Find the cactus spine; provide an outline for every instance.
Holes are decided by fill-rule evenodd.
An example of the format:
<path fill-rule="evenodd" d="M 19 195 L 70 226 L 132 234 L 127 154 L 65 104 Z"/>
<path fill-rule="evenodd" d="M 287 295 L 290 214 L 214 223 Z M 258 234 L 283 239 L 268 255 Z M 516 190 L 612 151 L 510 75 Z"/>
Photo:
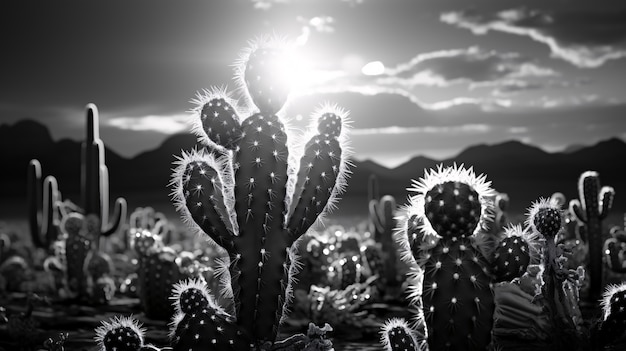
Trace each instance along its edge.
<path fill-rule="evenodd" d="M 384 272 L 382 272 L 382 284 L 392 287 L 400 284 L 397 278 L 397 260 L 396 249 L 393 236 L 393 232 L 396 226 L 394 218 L 394 213 L 396 209 L 396 202 L 394 197 L 390 195 L 386 195 L 379 199 L 378 190 L 378 180 L 375 175 L 371 175 L 369 179 L 369 184 L 368 188 L 370 231 L 374 236 L 374 240 L 381 245 L 382 251 L 386 257 L 384 260 Z"/>
<path fill-rule="evenodd" d="M 87 137 L 82 146 L 81 181 L 81 188 L 84 210 L 85 215 L 93 214 L 97 215 L 100 221 L 100 234 L 106 236 L 110 235 L 118 230 L 126 217 L 126 200 L 123 198 L 118 198 L 115 203 L 115 209 L 112 223 L 108 225 L 109 215 L 109 192 L 108 169 L 105 163 L 105 150 L 103 142 L 99 137 L 99 124 L 98 111 L 96 105 L 92 104 L 86 105 L 87 113 Z"/>
<path fill-rule="evenodd" d="M 29 162 L 28 168 L 27 183 L 29 220 L 32 242 L 35 247 L 49 249 L 53 242 L 58 239 L 59 211 L 59 203 L 61 199 L 61 195 L 58 189 L 58 184 L 56 178 L 52 176 L 47 176 L 41 184 L 41 165 L 38 160 L 34 159 Z"/>
<path fill-rule="evenodd" d="M 608 186 L 601 187 L 598 173 L 594 171 L 588 171 L 581 174 L 579 179 L 578 188 L 580 200 L 577 199 L 570 201 L 570 210 L 580 222 L 584 223 L 586 235 L 588 239 L 589 255 L 589 267 L 590 281 L 589 302 L 595 302 L 601 297 L 602 279 L 602 247 L 604 242 L 602 232 L 602 222 L 606 217 L 611 208 L 615 192 L 613 188 Z"/>
<path fill-rule="evenodd" d="M 251 337 L 256 346 L 274 342 L 289 299 L 292 279 L 297 267 L 292 245 L 332 205 L 346 184 L 347 166 L 342 128 L 346 112 L 328 105 L 316 112 L 317 131 L 313 131 L 300 158 L 294 154 L 297 148 L 289 147 L 288 132 L 277 114 L 286 99 L 282 81 L 273 79 L 280 71 L 269 69 L 283 59 L 280 45 L 270 41 L 260 41 L 242 56 L 237 72 L 240 84 L 255 112 L 241 123 L 235 102 L 224 92 L 216 89 L 199 96 L 195 129 L 201 142 L 218 150 L 222 157 L 202 152 L 183 153 L 173 176 L 174 200 L 184 220 L 200 232 L 206 233 L 213 241 L 227 251 L 230 259 L 229 265 L 220 270 L 225 278 L 224 295 L 234 300 L 237 326 Z"/>

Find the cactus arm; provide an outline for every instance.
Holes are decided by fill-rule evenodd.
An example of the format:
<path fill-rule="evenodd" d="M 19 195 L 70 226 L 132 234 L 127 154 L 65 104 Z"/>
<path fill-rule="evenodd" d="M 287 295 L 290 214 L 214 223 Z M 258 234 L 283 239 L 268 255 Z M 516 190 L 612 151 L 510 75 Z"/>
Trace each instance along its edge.
<path fill-rule="evenodd" d="M 34 159 L 29 162 L 28 168 L 27 179 L 28 188 L 27 189 L 28 194 L 27 197 L 28 201 L 29 221 L 31 235 L 31 239 L 36 248 L 42 246 L 40 235 L 40 228 L 42 205 L 41 199 L 42 195 L 41 176 L 41 166 L 39 160 Z"/>
<path fill-rule="evenodd" d="M 43 188 L 44 186 L 43 208 L 41 228 L 42 235 L 45 239 L 44 243 L 46 247 L 50 246 L 58 237 L 59 213 L 58 208 L 58 204 L 60 201 L 60 195 L 58 190 L 58 186 L 56 178 L 52 176 L 48 176 L 44 179 Z"/>
<path fill-rule="evenodd" d="M 29 162 L 27 178 L 28 185 L 27 192 L 29 215 L 29 222 L 31 233 L 31 239 L 35 247 L 42 248 L 47 248 L 58 238 L 59 210 L 60 194 L 57 181 L 53 176 L 47 176 L 41 184 L 41 166 L 38 160 L 34 159 Z"/>
<path fill-rule="evenodd" d="M 384 231 L 384 224 L 382 223 L 382 219 L 380 213 L 380 200 L 373 199 L 368 202 L 370 225 L 370 232 L 374 235 Z"/>
<path fill-rule="evenodd" d="M 289 221 L 288 227 L 289 231 L 293 236 L 292 240 L 297 239 L 308 230 L 322 212 L 329 200 L 335 186 L 339 170 L 339 163 L 341 159 L 341 150 L 339 143 L 336 139 L 328 139 L 324 140 L 320 138 L 319 142 L 312 143 L 306 150 L 302 160 L 298 177 L 298 183 L 304 186 L 295 189 L 299 194 L 297 204 Z"/>
<path fill-rule="evenodd" d="M 582 208 L 581 203 L 578 199 L 575 199 L 570 201 L 570 212 L 573 213 L 576 219 L 583 223 L 587 223 L 587 217 L 585 213 Z"/>
<path fill-rule="evenodd" d="M 600 219 L 605 219 L 607 216 L 610 209 L 612 208 L 615 192 L 614 188 L 605 186 L 601 190 L 599 196 L 600 206 L 600 210 L 599 215 Z"/>
<path fill-rule="evenodd" d="M 124 226 L 124 222 L 126 218 L 127 210 L 127 201 L 123 198 L 117 198 L 114 205 L 114 209 L 113 220 L 111 224 L 107 228 L 103 229 L 102 236 L 108 236 L 116 232 Z"/>
<path fill-rule="evenodd" d="M 378 178 L 375 174 L 371 174 L 368 179 L 368 199 L 369 201 L 373 200 L 377 200 L 380 198 L 379 193 L 379 185 Z"/>

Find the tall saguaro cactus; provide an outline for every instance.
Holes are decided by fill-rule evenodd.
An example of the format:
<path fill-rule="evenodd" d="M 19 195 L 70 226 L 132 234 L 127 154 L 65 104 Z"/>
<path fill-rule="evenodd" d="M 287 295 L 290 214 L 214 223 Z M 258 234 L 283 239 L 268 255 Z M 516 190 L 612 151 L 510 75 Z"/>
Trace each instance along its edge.
<path fill-rule="evenodd" d="M 59 217 L 58 204 L 61 198 L 56 178 L 52 176 L 47 176 L 43 181 L 43 185 L 41 179 L 42 175 L 40 162 L 34 159 L 29 162 L 28 168 L 27 181 L 29 220 L 32 242 L 35 247 L 48 249 L 53 242 L 57 239 L 59 233 L 58 229 L 59 221 Z"/>
<path fill-rule="evenodd" d="M 296 254 L 292 246 L 334 203 L 345 187 L 348 168 L 346 159 L 345 112 L 333 106 L 325 106 L 315 113 L 316 130 L 312 130 L 300 155 L 294 141 L 277 114 L 287 99 L 285 82 L 280 76 L 285 53 L 282 46 L 272 41 L 260 41 L 242 56 L 237 74 L 253 114 L 242 121 L 235 102 L 223 90 L 215 89 L 199 96 L 195 130 L 203 144 L 218 150 L 219 154 L 193 151 L 182 155 L 173 177 L 174 199 L 183 219 L 227 251 L 230 259 L 229 265 L 222 268 L 224 286 L 222 294 L 235 301 L 236 327 L 252 339 L 252 348 L 265 348 L 274 343 L 278 330 L 287 310 L 293 276 L 297 270 Z M 186 345 L 185 337 L 177 334 L 179 345 Z"/>
<path fill-rule="evenodd" d="M 85 215 L 94 214 L 99 217 L 101 225 L 101 234 L 107 236 L 117 231 L 123 222 L 126 215 L 126 200 L 123 198 L 118 198 L 115 203 L 115 209 L 112 223 L 108 224 L 109 216 L 109 190 L 108 169 L 105 163 L 105 150 L 104 145 L 99 136 L 99 122 L 98 111 L 96 105 L 91 103 L 86 106 L 87 112 L 87 136 L 82 145 L 81 186 L 82 197 Z"/>
<path fill-rule="evenodd" d="M 588 241 L 589 255 L 590 259 L 589 263 L 590 281 L 589 302 L 596 302 L 601 296 L 602 290 L 602 248 L 604 241 L 602 234 L 602 222 L 606 217 L 611 208 L 615 192 L 613 188 L 609 186 L 601 187 L 598 173 L 594 171 L 588 171 L 581 174 L 579 179 L 578 186 L 580 200 L 576 199 L 570 201 L 570 210 L 580 222 L 585 224 Z"/>

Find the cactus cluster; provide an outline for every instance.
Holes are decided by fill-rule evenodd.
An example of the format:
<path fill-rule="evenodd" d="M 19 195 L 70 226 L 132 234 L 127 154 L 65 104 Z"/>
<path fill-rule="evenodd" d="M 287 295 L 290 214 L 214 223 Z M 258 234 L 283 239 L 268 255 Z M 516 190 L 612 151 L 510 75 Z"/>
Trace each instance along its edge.
<path fill-rule="evenodd" d="M 402 222 L 396 234 L 404 260 L 418 267 L 414 273 L 418 285 L 411 288 L 412 304 L 421 307 L 422 313 L 418 314 L 417 326 L 424 326 L 429 349 L 469 350 L 486 348 L 491 342 L 494 309 L 493 284 L 499 281 L 507 281 L 522 275 L 530 262 L 536 244 L 533 237 L 517 227 L 508 228 L 503 238 L 494 245 L 489 245 L 486 237 L 488 222 L 493 221 L 493 203 L 489 200 L 495 193 L 484 175 L 477 176 L 472 169 L 454 165 L 450 167 L 439 166 L 436 170 L 426 171 L 425 176 L 415 181 L 409 190 L 415 193 L 406 207 Z"/>
<path fill-rule="evenodd" d="M 244 53 L 237 67 L 237 77 L 248 102 L 249 117 L 242 119 L 236 102 L 221 89 L 213 89 L 197 96 L 198 107 L 194 110 L 195 130 L 202 145 L 215 151 L 209 152 L 203 150 L 184 153 L 178 162 L 172 181 L 174 201 L 185 222 L 190 224 L 197 232 L 204 233 L 229 254 L 220 270 L 224 285 L 220 293 L 234 302 L 234 309 L 229 311 L 235 319 L 237 328 L 249 336 L 256 347 L 275 342 L 278 329 L 287 309 L 293 276 L 297 269 L 296 253 L 291 247 L 334 203 L 346 185 L 347 167 L 345 141 L 345 112 L 328 104 L 315 113 L 315 128 L 305 140 L 302 154 L 293 144 L 297 142 L 277 115 L 287 98 L 283 82 L 274 81 L 274 75 L 281 66 L 275 62 L 283 59 L 283 47 L 275 40 L 261 40 Z"/>

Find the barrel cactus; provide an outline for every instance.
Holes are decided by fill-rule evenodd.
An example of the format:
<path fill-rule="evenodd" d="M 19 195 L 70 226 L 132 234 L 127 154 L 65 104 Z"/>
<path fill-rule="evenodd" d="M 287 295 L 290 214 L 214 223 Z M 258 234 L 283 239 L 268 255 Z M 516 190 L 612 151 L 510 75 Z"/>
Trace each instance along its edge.
<path fill-rule="evenodd" d="M 116 316 L 108 321 L 102 321 L 100 326 L 95 329 L 95 340 L 98 345 L 98 351 L 155 351 L 159 349 L 151 345 L 145 344 L 144 336 L 145 330 L 138 321 L 131 317 Z"/>
<path fill-rule="evenodd" d="M 205 234 L 229 254 L 219 271 L 223 284 L 222 295 L 234 302 L 232 310 L 228 310 L 239 330 L 248 335 L 254 347 L 265 348 L 275 343 L 279 326 L 285 317 L 291 295 L 293 277 L 297 270 L 297 256 L 291 245 L 298 239 L 336 203 L 339 194 L 345 189 L 348 170 L 345 124 L 347 113 L 341 109 L 331 105 L 325 105 L 314 113 L 315 127 L 303 138 L 299 139 L 288 130 L 279 114 L 287 98 L 279 63 L 285 60 L 286 46 L 275 40 L 259 40 L 244 52 L 236 67 L 236 76 L 248 106 L 243 109 L 222 89 L 212 89 L 200 94 L 197 99 L 198 107 L 194 110 L 195 130 L 201 144 L 213 151 L 199 150 L 184 153 L 177 163 L 172 182 L 174 202 L 183 219 L 198 233 Z M 244 119 L 241 112 L 251 115 Z"/>

